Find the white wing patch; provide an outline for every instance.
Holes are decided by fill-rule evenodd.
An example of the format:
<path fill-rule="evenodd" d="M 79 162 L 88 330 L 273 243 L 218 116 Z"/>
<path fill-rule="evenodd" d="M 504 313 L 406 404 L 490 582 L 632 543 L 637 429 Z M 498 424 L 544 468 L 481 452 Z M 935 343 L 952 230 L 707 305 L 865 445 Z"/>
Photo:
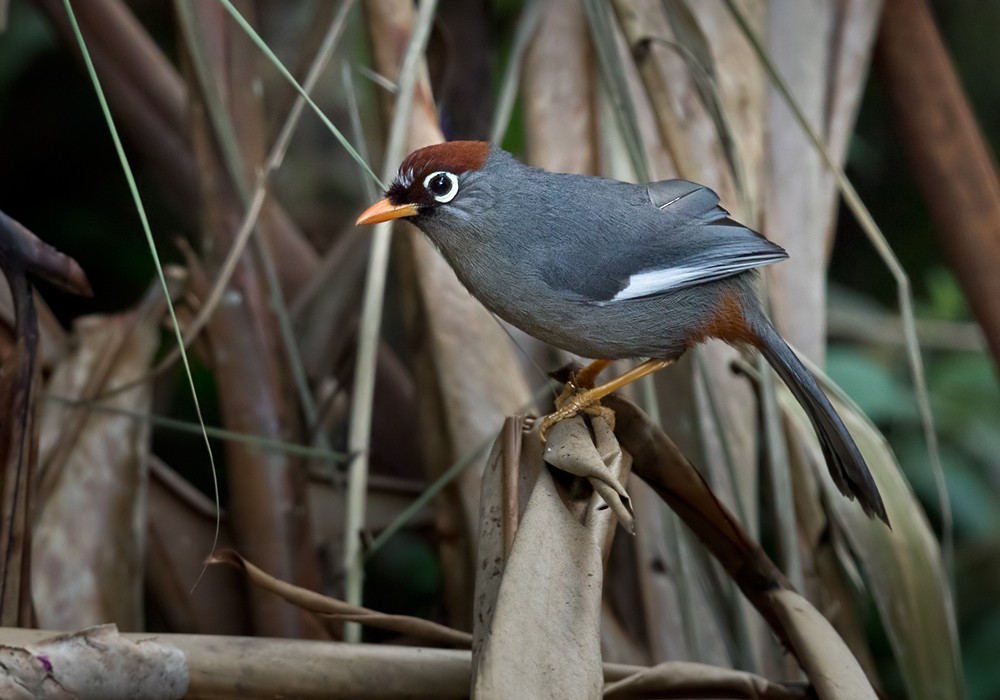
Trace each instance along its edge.
<path fill-rule="evenodd" d="M 670 289 L 686 286 L 706 275 L 706 270 L 702 267 L 674 267 L 664 269 L 652 270 L 631 275 L 626 286 L 617 293 L 610 301 L 619 301 L 657 294 Z"/>
<path fill-rule="evenodd" d="M 756 255 L 698 265 L 679 266 L 645 271 L 631 275 L 627 283 L 608 303 L 650 296 L 665 292 L 723 279 L 753 268 L 769 265 L 786 259 L 787 254 L 781 249 Z"/>

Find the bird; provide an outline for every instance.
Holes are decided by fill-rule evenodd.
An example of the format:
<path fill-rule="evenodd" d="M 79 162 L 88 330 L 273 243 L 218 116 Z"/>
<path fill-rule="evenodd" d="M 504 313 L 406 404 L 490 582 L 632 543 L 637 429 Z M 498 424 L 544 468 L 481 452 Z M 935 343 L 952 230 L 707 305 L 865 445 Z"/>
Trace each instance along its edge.
<path fill-rule="evenodd" d="M 879 490 L 853 438 L 815 379 L 767 319 L 756 291 L 758 268 L 787 259 L 786 250 L 731 217 L 710 188 L 677 178 L 640 185 L 601 177 L 551 172 L 524 164 L 498 146 L 482 141 L 451 141 L 420 148 L 404 158 L 384 197 L 359 215 L 358 226 L 402 219 L 414 224 L 436 246 L 468 291 L 493 313 L 541 341 L 595 361 L 579 373 L 543 427 L 575 414 L 630 381 L 670 364 L 694 346 L 713 338 L 761 352 L 806 412 L 819 440 L 830 473 L 841 494 L 856 500 L 867 515 L 890 524 Z M 595 376 L 615 359 L 649 359 L 614 380 L 594 387 Z"/>

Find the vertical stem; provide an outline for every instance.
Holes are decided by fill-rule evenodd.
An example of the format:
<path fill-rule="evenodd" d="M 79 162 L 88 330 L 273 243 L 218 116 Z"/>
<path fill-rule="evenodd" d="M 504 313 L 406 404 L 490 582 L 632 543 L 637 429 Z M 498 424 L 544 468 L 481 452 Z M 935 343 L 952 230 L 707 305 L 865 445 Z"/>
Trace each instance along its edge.
<path fill-rule="evenodd" d="M 353 455 L 348 470 L 347 508 L 344 536 L 345 601 L 356 605 L 361 604 L 364 567 L 360 536 L 365 520 L 367 485 L 377 349 L 381 322 L 390 247 L 391 222 L 385 222 L 375 227 L 368 268 L 361 316 L 348 439 L 349 452 Z M 417 70 L 421 64 L 437 0 L 422 0 L 399 74 L 395 110 L 387 144 L 383 181 L 391 181 L 398 163 L 402 158 L 408 134 Z M 345 641 L 360 641 L 360 626 L 355 622 L 345 625 Z"/>
<path fill-rule="evenodd" d="M 887 0 L 884 5 L 875 56 L 875 68 L 888 97 L 911 167 L 912 174 L 932 214 L 939 239 L 985 335 L 996 364 L 1000 366 L 1000 248 L 1000 182 L 995 159 L 980 130 L 925 0 Z"/>
<path fill-rule="evenodd" d="M 942 511 L 942 548 L 946 568 L 949 572 L 949 578 L 953 578 L 953 531 L 950 503 L 948 499 L 920 347 L 917 337 L 910 282 L 904 269 L 851 182 L 839 164 L 834 160 L 825 144 L 813 128 L 792 95 L 788 86 L 777 72 L 759 38 L 734 0 L 724 0 L 727 6 L 767 72 L 775 87 L 786 101 L 797 121 L 832 173 L 845 202 L 894 279 L 902 319 L 908 359 L 931 466 L 939 492 Z M 935 189 L 932 201 L 939 195 Z"/>

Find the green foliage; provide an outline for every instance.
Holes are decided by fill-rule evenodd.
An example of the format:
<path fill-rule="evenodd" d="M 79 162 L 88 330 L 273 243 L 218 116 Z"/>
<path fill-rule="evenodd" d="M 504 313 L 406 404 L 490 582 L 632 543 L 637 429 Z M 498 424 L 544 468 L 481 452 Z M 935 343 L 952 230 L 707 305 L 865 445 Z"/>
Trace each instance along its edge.
<path fill-rule="evenodd" d="M 364 599 L 367 606 L 387 613 L 412 615 L 433 619 L 441 614 L 435 606 L 440 599 L 443 582 L 440 562 L 435 548 L 428 543 L 427 539 L 411 531 L 403 530 L 386 542 L 366 563 Z M 365 641 L 373 641 L 390 636 L 376 630 L 365 630 Z"/>
<path fill-rule="evenodd" d="M 18 32 L 7 32 L 4 42 L 0 42 L 0 109 L 9 93 L 10 85 L 17 80 L 40 55 L 53 49 L 56 43 L 55 38 L 50 26 L 36 9 L 25 3 L 15 3 L 4 11 L 11 13 L 8 17 L 8 26 L 17 26 Z"/>
<path fill-rule="evenodd" d="M 1000 676 L 995 658 L 1000 632 L 1000 614 L 995 605 L 996 588 L 987 584 L 977 585 L 968 581 L 1000 582 L 1000 558 L 977 556 L 982 547 L 995 553 L 1000 547 L 1000 501 L 997 497 L 1000 456 L 1000 388 L 992 359 L 984 353 L 939 350 L 925 353 L 929 389 L 941 445 L 941 456 L 955 524 L 958 621 L 962 637 L 963 663 L 970 699 L 995 698 Z M 892 349 L 879 352 L 835 344 L 828 351 L 827 371 L 885 433 L 912 486 L 932 520 L 940 520 L 939 501 L 918 416 L 914 407 L 902 350 Z M 918 303 L 921 317 L 952 321 L 969 319 L 966 302 L 952 274 L 938 265 L 930 268 L 925 279 L 926 296 Z"/>

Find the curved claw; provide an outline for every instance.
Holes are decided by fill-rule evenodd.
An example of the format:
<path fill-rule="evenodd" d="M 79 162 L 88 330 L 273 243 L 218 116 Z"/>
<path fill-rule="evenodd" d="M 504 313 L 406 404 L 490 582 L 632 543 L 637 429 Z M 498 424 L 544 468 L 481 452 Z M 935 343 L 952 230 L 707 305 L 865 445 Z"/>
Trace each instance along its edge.
<path fill-rule="evenodd" d="M 540 418 L 539 435 L 543 443 L 547 442 L 547 437 L 548 433 L 554 425 L 563 419 L 562 417 L 558 417 L 556 413 L 549 414 Z"/>
<path fill-rule="evenodd" d="M 629 370 L 615 379 L 594 388 L 577 386 L 592 382 L 596 375 L 591 368 L 599 372 L 609 362 L 605 360 L 597 361 L 575 375 L 566 385 L 555 403 L 557 410 L 541 419 L 540 434 L 543 440 L 553 425 L 561 420 L 574 416 L 583 411 L 605 417 L 613 429 L 614 423 L 613 412 L 599 404 L 601 398 L 642 377 L 672 364 L 676 358 L 660 359 L 652 358 Z"/>
<path fill-rule="evenodd" d="M 574 417 L 582 412 L 595 416 L 604 417 L 613 431 L 615 424 L 615 415 L 613 410 L 600 404 L 600 399 L 594 399 L 589 391 L 581 391 L 568 384 L 556 402 L 556 410 L 540 419 L 539 434 L 544 443 L 548 433 L 555 424 L 563 420 Z"/>

